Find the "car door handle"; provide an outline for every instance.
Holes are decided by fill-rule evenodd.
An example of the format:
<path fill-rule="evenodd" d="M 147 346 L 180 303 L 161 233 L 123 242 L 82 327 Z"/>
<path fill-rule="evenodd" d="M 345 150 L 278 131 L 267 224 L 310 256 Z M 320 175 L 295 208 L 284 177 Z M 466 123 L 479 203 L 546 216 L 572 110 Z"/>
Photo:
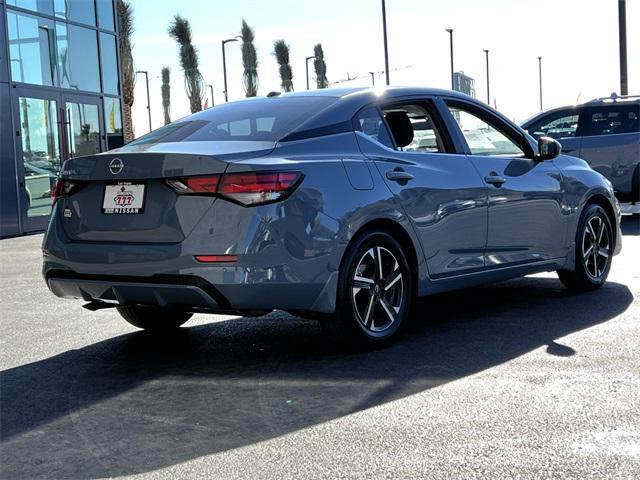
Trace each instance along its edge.
<path fill-rule="evenodd" d="M 386 178 L 392 181 L 402 182 L 406 182 L 413 179 L 414 175 L 410 173 L 403 170 L 395 170 L 386 172 Z"/>
<path fill-rule="evenodd" d="M 491 184 L 497 187 L 501 186 L 506 182 L 506 178 L 502 177 L 495 173 L 491 173 L 490 175 L 485 177 L 484 179 L 486 183 Z"/>
<path fill-rule="evenodd" d="M 574 148 L 562 148 L 562 153 L 565 154 L 571 153 L 576 151 L 578 149 Z"/>

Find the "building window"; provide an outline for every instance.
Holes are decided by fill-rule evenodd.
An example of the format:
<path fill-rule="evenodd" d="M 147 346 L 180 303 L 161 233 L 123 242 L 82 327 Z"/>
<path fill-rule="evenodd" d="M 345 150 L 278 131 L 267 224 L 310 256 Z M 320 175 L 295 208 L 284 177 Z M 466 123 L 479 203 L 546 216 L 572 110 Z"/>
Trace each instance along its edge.
<path fill-rule="evenodd" d="M 53 22 L 22 14 L 7 12 L 10 53 L 11 73 L 13 81 L 40 85 L 51 86 L 55 84 L 55 69 L 53 37 Z"/>
<path fill-rule="evenodd" d="M 52 15 L 54 11 L 53 0 L 7 0 L 6 2 L 8 6 L 13 6 L 45 14 Z"/>
<path fill-rule="evenodd" d="M 118 95 L 119 91 L 117 56 L 116 49 L 116 39 L 114 35 L 104 33 L 100 33 L 100 51 L 102 71 L 103 92 L 111 94 Z"/>
<path fill-rule="evenodd" d="M 57 23 L 56 27 L 59 73 L 61 86 L 65 88 L 96 92 L 100 92 L 100 82 L 98 62 L 97 36 L 96 31 L 78 26 Z"/>
<path fill-rule="evenodd" d="M 124 145 L 124 140 L 122 127 L 121 110 L 120 100 L 118 98 L 106 97 L 104 99 L 104 111 L 107 136 L 107 147 L 109 150 L 120 147 Z"/>
<path fill-rule="evenodd" d="M 114 11 L 113 6 L 113 0 L 97 0 L 98 18 L 99 27 L 108 30 L 115 31 Z"/>
<path fill-rule="evenodd" d="M 54 6 L 56 18 L 57 17 L 93 26 L 96 26 L 96 17 L 95 8 L 93 0 L 55 0 Z"/>

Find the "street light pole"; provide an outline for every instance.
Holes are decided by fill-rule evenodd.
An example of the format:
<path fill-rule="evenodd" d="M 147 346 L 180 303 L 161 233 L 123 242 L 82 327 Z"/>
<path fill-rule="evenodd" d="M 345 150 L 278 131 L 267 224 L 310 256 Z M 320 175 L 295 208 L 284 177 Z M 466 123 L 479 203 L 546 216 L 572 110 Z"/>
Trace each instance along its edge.
<path fill-rule="evenodd" d="M 389 86 L 390 84 L 390 75 L 389 68 L 388 49 L 387 31 L 386 12 L 386 5 L 385 0 L 382 0 L 382 11 L 383 29 L 384 49 L 385 71 L 386 81 L 386 85 Z"/>
<path fill-rule="evenodd" d="M 619 0 L 618 4 L 619 22 L 619 44 L 620 66 L 620 91 L 621 95 L 628 95 L 627 57 L 626 21 L 626 0 Z"/>
<path fill-rule="evenodd" d="M 224 88 L 224 92 L 225 102 L 228 102 L 227 78 L 226 65 L 226 58 L 225 45 L 230 42 L 234 42 L 238 41 L 238 37 L 234 37 L 234 38 L 222 40 L 222 48 L 223 68 Z"/>
<path fill-rule="evenodd" d="M 489 80 L 490 82 L 489 69 L 489 51 L 488 49 L 484 49 L 486 61 L 486 80 L 487 100 L 487 104 L 490 105 L 490 87 Z"/>
<path fill-rule="evenodd" d="M 308 91 L 310 89 L 309 80 L 309 66 L 308 61 L 311 59 L 315 59 L 315 55 L 313 56 L 309 56 L 305 58 L 306 74 L 306 87 Z"/>
<path fill-rule="evenodd" d="M 147 103 L 148 116 L 149 130 L 152 131 L 152 124 L 151 120 L 150 103 L 149 84 L 148 71 L 136 71 L 136 74 L 144 74 L 145 76 L 146 85 Z"/>
<path fill-rule="evenodd" d="M 375 72 L 369 72 L 370 76 L 371 74 L 372 86 L 375 86 Z"/>
<path fill-rule="evenodd" d="M 454 69 L 453 48 L 453 29 L 449 28 L 450 29 L 444 29 L 449 33 L 450 37 L 450 58 L 451 78 L 451 89 L 455 91 L 454 76 Z"/>
<path fill-rule="evenodd" d="M 211 107 L 215 106 L 214 105 L 214 97 L 213 86 L 210 84 L 208 84 L 207 87 L 209 87 L 210 91 L 211 99 Z"/>
<path fill-rule="evenodd" d="M 539 69 L 539 94 L 540 110 L 544 109 L 543 108 L 542 97 L 542 72 L 541 65 L 542 57 L 540 56 L 538 57 Z"/>

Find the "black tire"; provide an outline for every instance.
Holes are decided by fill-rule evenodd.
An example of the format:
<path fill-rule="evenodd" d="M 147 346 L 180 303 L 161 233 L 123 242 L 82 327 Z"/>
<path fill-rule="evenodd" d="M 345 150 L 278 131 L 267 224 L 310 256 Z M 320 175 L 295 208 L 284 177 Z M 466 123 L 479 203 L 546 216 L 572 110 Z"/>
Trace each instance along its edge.
<path fill-rule="evenodd" d="M 359 237 L 350 245 L 343 259 L 339 276 L 336 314 L 322 320 L 322 328 L 334 343 L 343 348 L 356 349 L 372 349 L 381 347 L 389 343 L 408 320 L 414 295 L 413 278 L 404 252 L 400 244 L 384 231 L 370 231 Z"/>
<path fill-rule="evenodd" d="M 559 280 L 570 290 L 578 292 L 590 291 L 601 287 L 606 281 L 610 270 L 614 247 L 614 233 L 608 215 L 602 207 L 596 204 L 590 204 L 582 211 L 576 235 L 575 271 L 558 270 Z"/>
<path fill-rule="evenodd" d="M 176 329 L 187 321 L 192 317 L 192 313 L 187 313 L 173 308 L 163 307 L 134 305 L 130 306 L 120 306 L 116 309 L 122 317 L 129 323 L 134 326 L 141 329 L 153 331 L 168 331 Z"/>

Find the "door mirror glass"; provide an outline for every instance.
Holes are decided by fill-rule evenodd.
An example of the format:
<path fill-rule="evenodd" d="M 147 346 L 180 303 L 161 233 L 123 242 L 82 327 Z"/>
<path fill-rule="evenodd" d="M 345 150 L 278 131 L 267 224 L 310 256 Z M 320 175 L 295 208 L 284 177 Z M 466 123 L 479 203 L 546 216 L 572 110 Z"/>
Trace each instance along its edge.
<path fill-rule="evenodd" d="M 562 148 L 561 144 L 556 140 L 552 138 L 548 137 L 542 137 L 538 139 L 538 152 L 539 150 L 538 159 L 541 161 L 554 159 L 560 155 Z"/>

